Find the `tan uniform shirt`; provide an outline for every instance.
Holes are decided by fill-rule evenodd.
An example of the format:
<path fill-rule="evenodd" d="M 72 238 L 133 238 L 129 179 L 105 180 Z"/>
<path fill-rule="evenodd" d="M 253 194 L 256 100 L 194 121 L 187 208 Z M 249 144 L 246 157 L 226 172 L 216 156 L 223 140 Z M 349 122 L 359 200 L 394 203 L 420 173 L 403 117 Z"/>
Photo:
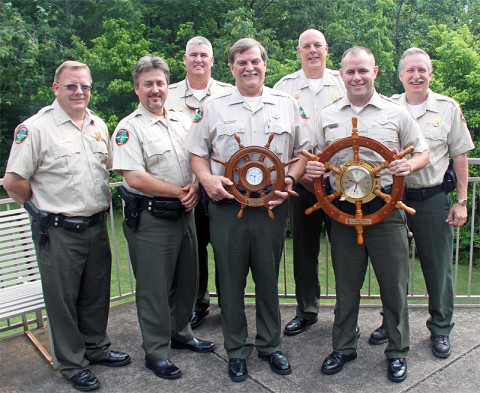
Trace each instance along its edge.
<path fill-rule="evenodd" d="M 429 163 L 422 169 L 409 175 L 406 179 L 407 186 L 410 188 L 423 188 L 432 187 L 441 184 L 449 163 L 449 156 L 454 157 L 473 149 L 474 145 L 466 123 L 458 103 L 454 99 L 441 95 L 429 90 L 427 99 L 417 121 L 430 148 Z M 393 100 L 407 107 L 406 97 L 405 93 L 392 96 Z"/>
<path fill-rule="evenodd" d="M 232 88 L 232 85 L 222 82 L 210 78 L 206 88 L 205 87 L 203 96 L 199 101 L 195 96 L 192 89 L 189 84 L 187 78 L 182 81 L 169 85 L 169 89 L 168 98 L 165 104 L 165 108 L 169 109 L 173 109 L 176 111 L 182 112 L 187 115 L 193 120 L 197 111 L 205 101 L 209 97 L 227 89 Z"/>
<path fill-rule="evenodd" d="M 233 154 L 239 150 L 239 145 L 234 137 L 234 133 L 238 134 L 244 146 L 265 146 L 271 133 L 275 134 L 270 146 L 271 150 L 284 162 L 299 154 L 302 149 L 308 149 L 312 147 L 304 134 L 300 130 L 300 119 L 298 107 L 292 97 L 285 93 L 264 86 L 261 100 L 253 111 L 236 87 L 214 96 L 204 104 L 203 117 L 197 116 L 186 139 L 185 146 L 191 153 L 207 159 L 216 157 L 223 161 L 227 161 Z M 210 161 L 212 175 L 224 175 L 224 166 L 215 162 Z M 275 171 L 272 175 L 274 180 Z"/>
<path fill-rule="evenodd" d="M 333 102 L 341 98 L 345 95 L 345 87 L 338 71 L 326 69 L 325 70 L 319 90 L 315 91 L 314 87 L 309 85 L 309 81 L 302 69 L 292 74 L 285 76 L 276 83 L 274 88 L 286 92 L 295 98 L 301 110 L 300 115 L 307 120 L 305 129 L 312 144 L 315 140 L 315 123 L 318 116 L 322 109 Z"/>
<path fill-rule="evenodd" d="M 405 108 L 386 97 L 382 96 L 375 92 L 367 105 L 364 106 L 358 114 L 352 107 L 350 101 L 347 96 L 327 107 L 321 112 L 316 127 L 317 147 L 320 151 L 335 141 L 344 137 L 351 136 L 352 130 L 352 117 L 357 116 L 359 135 L 366 136 L 381 142 L 391 149 L 396 148 L 400 151 L 410 146 L 414 146 L 414 152 L 424 152 L 428 146 L 417 123 Z M 353 159 L 353 152 L 352 148 L 346 148 L 337 153 L 329 160 L 334 166 L 339 167 L 347 161 Z M 369 148 L 360 147 L 360 158 L 368 161 L 376 166 L 386 161 L 378 154 Z M 385 169 L 380 172 L 381 176 L 381 186 L 385 187 L 392 184 L 392 177 L 389 169 Z M 331 171 L 330 180 L 332 188 L 336 191 L 335 174 Z"/>
<path fill-rule="evenodd" d="M 51 106 L 44 107 L 35 115 L 25 121 L 17 127 L 6 171 L 15 173 L 29 181 L 32 189 L 32 201 L 38 209 L 57 214 L 61 213 L 67 216 L 89 216 L 107 209 L 110 203 L 109 174 L 108 169 L 111 163 L 111 149 L 109 133 L 106 124 L 87 108 L 82 130 L 78 127 L 55 100 Z"/>
<path fill-rule="evenodd" d="M 139 104 L 138 109 L 120 121 L 112 137 L 113 154 L 113 170 L 121 175 L 123 170 L 129 170 L 146 172 L 160 180 L 182 187 L 192 183 L 194 179 L 190 164 L 189 154 L 183 147 L 184 139 L 188 132 L 191 122 L 190 118 L 182 114 L 171 111 L 166 111 L 165 119 L 159 119 L 152 113 Z M 123 184 L 129 191 L 141 195 L 145 194 L 129 186 L 124 178 Z"/>

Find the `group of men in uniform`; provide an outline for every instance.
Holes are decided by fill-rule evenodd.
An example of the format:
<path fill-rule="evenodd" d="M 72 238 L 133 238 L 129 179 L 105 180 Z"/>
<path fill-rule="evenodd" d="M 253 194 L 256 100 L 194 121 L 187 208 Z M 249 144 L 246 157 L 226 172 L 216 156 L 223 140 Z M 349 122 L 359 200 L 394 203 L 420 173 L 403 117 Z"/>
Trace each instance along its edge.
<path fill-rule="evenodd" d="M 106 329 L 108 316 L 111 258 L 105 217 L 109 207 L 108 169 L 124 176 L 119 191 L 125 202 L 124 231 L 137 284 L 136 301 L 146 367 L 164 379 L 180 378 L 181 370 L 168 359 L 169 347 L 208 354 L 216 344 L 196 338 L 192 332 L 209 313 L 207 244 L 211 242 L 215 258 L 217 291 L 221 296 L 221 315 L 229 377 L 236 383 L 248 378 L 246 360 L 255 349 L 277 375 L 291 374 L 292 368 L 281 348 L 281 324 L 277 282 L 288 213 L 292 222 L 297 309 L 295 317 L 284 327 L 284 335 L 297 335 L 318 320 L 320 289 L 318 270 L 321 212 L 305 217 L 304 210 L 314 204 L 313 179 L 327 174 L 322 163 L 309 161 L 300 153 L 302 149 L 319 152 L 337 139 L 350 135 L 352 115 L 358 117 L 360 134 L 379 140 L 395 152 L 413 145 L 413 155 L 393 161 L 381 177 L 382 190 L 388 194 L 394 175 L 407 178 L 406 201 L 418 211 L 408 222 L 414 234 L 429 293 L 430 328 L 435 356 L 445 357 L 450 354 L 449 334 L 453 326 L 453 300 L 451 266 L 452 227 L 465 224 L 468 170 L 466 152 L 474 146 L 457 102 L 428 90 L 432 72 L 430 57 L 417 47 L 406 51 L 398 69 L 406 93 L 389 99 L 378 94 L 373 85 L 379 69 L 370 50 L 358 46 L 344 52 L 340 73 L 326 68 L 328 46 L 322 33 L 311 28 L 301 34 L 297 48 L 303 69 L 281 79 L 272 89 L 264 85 L 268 57 L 265 48 L 253 38 L 243 38 L 234 44 L 227 55 L 235 86 L 212 80 L 213 51 L 209 40 L 196 36 L 187 43 L 184 59 L 187 75 L 184 81 L 171 85 L 168 65 L 159 57 L 148 55 L 140 58 L 132 72 L 135 91 L 139 99 L 138 108 L 119 123 L 111 139 L 105 124 L 87 108 L 92 82 L 88 65 L 68 60 L 56 70 L 53 87 L 57 100 L 17 127 L 3 186 L 19 204 L 30 200 L 40 212 L 33 217 L 32 228 L 59 371 L 81 392 L 96 389 L 100 384 L 87 365 L 123 366 L 131 362 L 130 355 L 110 350 Z M 337 301 L 332 336 L 333 352 L 324 360 L 321 372 L 334 375 L 357 356 L 359 294 L 369 256 L 381 288 L 384 322 L 369 338 L 372 343 L 387 342 L 388 379 L 399 383 L 407 377 L 406 355 L 409 348 L 407 297 L 408 268 L 407 220 L 403 211 L 394 211 L 385 221 L 364 229 L 364 245 L 357 245 L 356 229 L 326 218 L 335 274 Z M 273 133 L 269 148 L 284 162 L 297 158 L 287 169 L 284 190 L 277 190 L 267 206 L 275 216 L 273 221 L 263 209 L 247 207 L 238 220 L 240 205 L 224 187 L 234 184 L 225 176 L 225 167 L 212 158 L 225 162 L 240 148 L 235 134 L 244 146 L 265 146 Z M 244 291 L 249 270 L 256 285 L 256 341 L 249 341 L 244 303 Z M 457 176 L 457 200 L 453 207 L 443 183 L 450 156 Z M 379 156 L 361 150 L 360 157 L 376 164 Z M 380 206 L 369 202 L 362 207 L 371 214 Z M 335 175 L 330 173 L 327 183 L 336 190 Z M 331 161 L 339 167 L 348 155 Z M 300 195 L 285 203 L 293 189 Z M 340 202 L 338 207 L 349 213 L 348 204 Z"/>

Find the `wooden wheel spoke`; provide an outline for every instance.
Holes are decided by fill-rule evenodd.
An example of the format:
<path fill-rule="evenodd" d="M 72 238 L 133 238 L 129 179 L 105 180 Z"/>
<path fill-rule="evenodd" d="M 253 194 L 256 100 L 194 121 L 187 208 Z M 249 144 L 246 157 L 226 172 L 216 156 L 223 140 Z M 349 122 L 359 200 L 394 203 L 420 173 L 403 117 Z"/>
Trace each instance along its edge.
<path fill-rule="evenodd" d="M 266 157 L 265 155 L 261 154 L 258 160 L 258 161 L 263 163 Z"/>
<path fill-rule="evenodd" d="M 265 148 L 269 149 L 271 141 L 272 141 L 275 135 L 274 133 L 271 133 L 268 140 L 266 146 L 265 144 Z"/>
<path fill-rule="evenodd" d="M 341 190 L 337 190 L 334 194 L 331 194 L 329 195 L 325 198 L 326 202 L 330 203 L 335 199 L 342 195 L 342 191 Z"/>
<path fill-rule="evenodd" d="M 245 147 L 241 142 L 241 140 L 238 134 L 236 133 L 234 133 L 234 136 L 238 144 L 240 149 L 243 149 Z"/>
<path fill-rule="evenodd" d="M 359 153 L 359 146 L 357 145 L 352 145 L 353 155 L 354 155 L 353 160 L 354 163 L 357 164 L 360 162 Z"/>
<path fill-rule="evenodd" d="M 381 170 L 388 168 L 388 167 L 390 163 L 389 161 L 384 161 L 383 163 L 376 167 L 371 170 L 371 171 L 373 175 L 377 175 Z"/>
<path fill-rule="evenodd" d="M 295 158 L 294 158 L 290 160 L 287 162 L 283 163 L 284 168 L 285 167 L 298 161 L 300 159 L 297 157 Z"/>
<path fill-rule="evenodd" d="M 326 163 L 324 165 L 325 169 L 330 170 L 339 175 L 342 173 L 342 170 L 336 167 L 328 162 L 324 162 Z"/>

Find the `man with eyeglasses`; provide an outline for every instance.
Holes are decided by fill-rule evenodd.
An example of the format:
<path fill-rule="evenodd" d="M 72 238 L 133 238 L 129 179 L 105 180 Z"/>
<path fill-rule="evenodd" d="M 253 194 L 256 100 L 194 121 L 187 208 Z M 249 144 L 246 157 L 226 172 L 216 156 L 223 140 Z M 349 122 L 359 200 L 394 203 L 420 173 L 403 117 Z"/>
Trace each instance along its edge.
<path fill-rule="evenodd" d="M 89 364 L 98 364 L 117 368 L 131 362 L 129 354 L 110 351 L 110 341 L 106 333 L 110 296 L 111 255 L 106 220 L 110 202 L 109 177 L 108 169 L 111 164 L 111 148 L 108 130 L 104 122 L 87 108 L 92 82 L 90 70 L 87 65 L 74 61 L 66 61 L 57 68 L 54 78 L 53 88 L 56 99 L 52 105 L 45 107 L 17 127 L 4 179 L 4 188 L 15 201 L 26 206 L 32 214 L 32 232 L 42 279 L 43 292 L 51 330 L 55 355 L 58 361 L 61 374 L 73 382 L 73 387 L 81 391 L 93 390 L 101 386 L 98 380 L 87 368 Z"/>
<path fill-rule="evenodd" d="M 205 37 L 198 36 L 190 39 L 187 43 L 183 61 L 187 72 L 186 79 L 170 85 L 168 100 L 165 104 L 165 108 L 186 113 L 193 121 L 198 111 L 200 117 L 203 110 L 202 105 L 210 96 L 232 87 L 230 84 L 218 81 L 211 77 L 211 71 L 214 61 L 212 45 Z M 209 314 L 210 299 L 208 285 L 208 255 L 207 246 L 210 241 L 208 209 L 208 198 L 202 186 L 200 186 L 201 199 L 195 210 L 195 219 L 199 257 L 199 285 L 195 308 L 191 320 L 193 330 L 201 324 L 202 319 Z M 221 298 L 217 284 L 217 293 Z"/>

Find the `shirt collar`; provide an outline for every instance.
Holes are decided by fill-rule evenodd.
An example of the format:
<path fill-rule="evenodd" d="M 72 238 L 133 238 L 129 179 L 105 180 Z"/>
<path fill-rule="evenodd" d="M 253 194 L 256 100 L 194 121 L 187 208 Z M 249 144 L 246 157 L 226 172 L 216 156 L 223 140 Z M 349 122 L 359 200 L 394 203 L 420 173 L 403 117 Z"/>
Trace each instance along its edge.
<path fill-rule="evenodd" d="M 78 128 L 78 127 L 65 110 L 62 108 L 57 99 L 56 98 L 52 105 L 54 109 L 54 115 L 57 126 L 58 125 L 65 123 L 70 121 L 71 122 Z M 87 108 L 86 107 L 84 118 L 84 124 L 94 123 L 93 112 Z"/>

